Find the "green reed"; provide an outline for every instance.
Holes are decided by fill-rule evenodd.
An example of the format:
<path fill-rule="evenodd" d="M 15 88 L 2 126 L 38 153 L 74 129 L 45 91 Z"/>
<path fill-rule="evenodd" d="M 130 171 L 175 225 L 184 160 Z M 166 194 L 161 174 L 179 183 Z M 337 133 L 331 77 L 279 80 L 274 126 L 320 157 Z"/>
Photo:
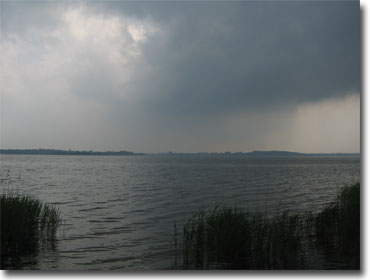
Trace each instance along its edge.
<path fill-rule="evenodd" d="M 218 206 L 211 210 L 200 210 L 194 213 L 183 227 L 182 250 L 183 269 L 307 269 L 307 260 L 311 257 L 313 248 L 327 254 L 328 247 L 338 258 L 345 259 L 351 264 L 347 268 L 359 269 L 360 227 L 360 183 L 349 187 L 345 187 L 339 192 L 336 200 L 316 215 L 311 213 L 299 214 L 290 214 L 286 212 L 273 218 L 268 218 L 260 214 L 249 213 L 238 208 L 222 207 Z M 177 233 L 173 239 L 177 239 Z M 179 252 L 178 247 L 175 254 Z"/>
<path fill-rule="evenodd" d="M 328 256 L 334 256 L 339 255 L 351 262 L 359 265 L 360 251 L 360 184 L 358 183 L 354 185 L 342 188 L 338 194 L 335 200 L 325 207 L 322 210 L 316 217 L 315 221 L 316 233 L 316 239 L 318 244 Z"/>
<path fill-rule="evenodd" d="M 254 215 L 244 212 L 237 208 L 224 208 L 216 207 L 211 212 L 200 211 L 196 212 L 188 221 L 184 227 L 183 248 L 184 268 L 201 269 L 208 269 L 212 268 L 223 269 L 291 269 L 299 268 L 301 263 L 296 261 L 301 257 L 301 244 L 302 234 L 301 227 L 302 221 L 299 215 L 289 215 L 286 213 L 278 217 L 270 219 L 266 218 L 261 215 Z"/>
<path fill-rule="evenodd" d="M 36 255 L 41 247 L 55 246 L 55 237 L 57 229 L 61 222 L 59 210 L 54 207 L 43 203 L 37 199 L 27 196 L 11 193 L 7 194 L 2 194 L 0 199 L 1 211 L 1 267 L 9 265 L 15 265 L 20 262 L 22 258 L 32 257 Z"/>

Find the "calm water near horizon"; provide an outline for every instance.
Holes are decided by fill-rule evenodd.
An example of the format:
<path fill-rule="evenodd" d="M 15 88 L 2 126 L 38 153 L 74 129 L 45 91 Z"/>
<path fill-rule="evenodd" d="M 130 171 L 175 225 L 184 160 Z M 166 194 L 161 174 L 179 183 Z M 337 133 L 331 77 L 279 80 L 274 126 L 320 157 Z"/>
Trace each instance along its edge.
<path fill-rule="evenodd" d="M 360 157 L 287 157 L 265 158 L 214 156 L 67 156 L 37 155 L 1 155 L 1 179 L 5 178 L 8 173 L 11 179 L 10 185 L 2 184 L 3 191 L 11 190 L 24 194 L 28 194 L 59 207 L 64 224 L 58 234 L 58 242 L 56 251 L 39 254 L 38 263 L 28 267 L 34 269 L 55 270 L 118 269 L 137 270 L 170 269 L 173 264 L 173 249 L 172 243 L 174 222 L 181 233 L 182 225 L 192 213 L 200 208 L 212 208 L 217 205 L 234 206 L 269 215 L 276 215 L 285 210 L 292 212 L 318 211 L 326 204 L 334 199 L 339 188 L 360 181 L 361 164 Z"/>

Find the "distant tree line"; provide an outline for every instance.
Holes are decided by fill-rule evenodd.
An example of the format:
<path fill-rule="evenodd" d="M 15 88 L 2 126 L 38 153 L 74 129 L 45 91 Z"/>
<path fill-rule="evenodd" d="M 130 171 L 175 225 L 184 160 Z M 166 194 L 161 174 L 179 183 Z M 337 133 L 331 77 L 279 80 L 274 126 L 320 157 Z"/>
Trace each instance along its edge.
<path fill-rule="evenodd" d="M 242 152 L 208 152 L 186 153 L 169 152 L 167 153 L 153 153 L 151 154 L 137 153 L 126 151 L 105 151 L 101 152 L 95 151 L 77 151 L 67 150 L 47 149 L 43 149 L 0 149 L 0 154 L 8 154 L 51 155 L 118 155 L 116 156 L 125 155 L 158 155 L 181 156 L 234 156 L 241 157 L 239 156 L 248 157 L 298 157 L 321 156 L 360 156 L 360 153 L 303 153 L 284 151 L 264 151 Z"/>
<path fill-rule="evenodd" d="M 119 152 L 109 151 L 100 152 L 94 151 L 76 151 L 68 150 L 46 149 L 0 149 L 0 154 L 19 154 L 40 155 L 140 155 L 140 153 L 135 153 L 127 151 L 117 151 Z"/>
<path fill-rule="evenodd" d="M 255 157 L 295 157 L 330 156 L 360 156 L 360 153 L 303 153 L 284 151 L 254 151 L 250 152 L 209 152 L 187 153 L 178 153 L 174 152 L 162 153 L 162 155 L 181 156 L 201 155 L 210 156 L 232 156 Z"/>

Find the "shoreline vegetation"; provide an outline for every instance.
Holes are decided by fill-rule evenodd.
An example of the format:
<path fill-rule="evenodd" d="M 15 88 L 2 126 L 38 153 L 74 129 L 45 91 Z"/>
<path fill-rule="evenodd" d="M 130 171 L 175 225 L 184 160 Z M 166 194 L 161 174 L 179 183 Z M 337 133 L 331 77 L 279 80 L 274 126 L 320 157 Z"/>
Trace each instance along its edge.
<path fill-rule="evenodd" d="M 189 156 L 228 156 L 251 157 L 315 157 L 319 156 L 326 157 L 343 157 L 347 156 L 351 157 L 356 157 L 360 156 L 360 153 L 303 153 L 284 151 L 263 151 L 241 152 L 208 152 L 186 153 L 169 152 L 165 153 L 138 153 L 127 151 L 77 151 L 71 150 L 49 149 L 43 149 L 0 149 L 0 154 L 8 154 L 31 155 L 71 155 L 102 156 L 106 155 L 111 156 L 122 156 L 145 155 L 152 155 Z"/>
<path fill-rule="evenodd" d="M 44 203 L 37 199 L 26 195 L 22 195 L 15 193 L 3 193 L 0 198 L 1 212 L 1 269 L 21 269 L 25 264 L 33 262 L 41 250 L 54 250 L 56 246 L 56 232 L 61 223 L 60 213 L 59 209 Z"/>
<path fill-rule="evenodd" d="M 218 206 L 211 210 L 199 210 L 192 215 L 183 226 L 182 235 L 178 235 L 176 223 L 174 227 L 173 241 L 174 247 L 174 269 L 214 269 L 277 270 L 302 269 L 337 269 L 360 270 L 360 182 L 351 186 L 346 186 L 339 191 L 335 200 L 323 208 L 319 213 L 291 214 L 287 212 L 277 216 L 270 218 L 260 214 L 246 212 L 239 208 Z"/>

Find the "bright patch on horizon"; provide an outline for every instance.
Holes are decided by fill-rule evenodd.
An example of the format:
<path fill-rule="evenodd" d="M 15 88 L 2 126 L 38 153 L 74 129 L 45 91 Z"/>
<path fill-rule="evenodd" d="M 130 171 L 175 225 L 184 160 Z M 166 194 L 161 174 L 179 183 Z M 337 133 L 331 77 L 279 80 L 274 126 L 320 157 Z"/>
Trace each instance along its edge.
<path fill-rule="evenodd" d="M 297 150 L 307 152 L 360 152 L 360 94 L 351 94 L 343 98 L 330 99 L 317 102 L 306 103 L 298 106 L 295 113 L 294 118 L 292 141 L 292 146 Z M 317 147 L 323 147 L 319 151 Z"/>

